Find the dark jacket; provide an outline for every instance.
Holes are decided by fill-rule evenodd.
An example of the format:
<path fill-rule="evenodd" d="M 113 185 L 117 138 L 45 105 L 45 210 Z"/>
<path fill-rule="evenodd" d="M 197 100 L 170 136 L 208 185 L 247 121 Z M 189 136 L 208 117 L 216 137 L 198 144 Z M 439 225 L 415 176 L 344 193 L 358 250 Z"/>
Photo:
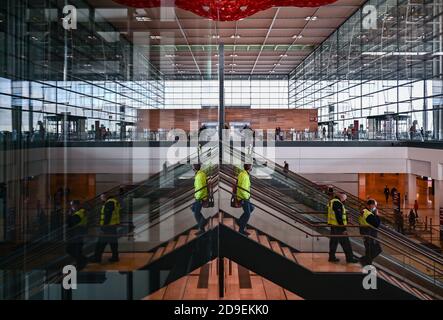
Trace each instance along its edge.
<path fill-rule="evenodd" d="M 335 201 L 332 208 L 335 214 L 337 222 L 339 225 L 343 225 L 344 224 L 343 221 L 343 204 L 340 202 Z"/>
<path fill-rule="evenodd" d="M 104 226 L 106 226 L 110 223 L 112 216 L 112 214 L 114 210 L 114 202 L 110 201 L 109 201 L 105 204 L 104 213 Z"/>
<path fill-rule="evenodd" d="M 372 226 L 372 228 L 364 227 L 360 228 L 360 233 L 365 235 L 369 235 L 373 237 L 377 237 L 377 229 L 380 225 L 380 219 L 378 215 L 376 214 L 371 214 L 373 215 L 369 215 L 366 219 L 366 222 Z"/>

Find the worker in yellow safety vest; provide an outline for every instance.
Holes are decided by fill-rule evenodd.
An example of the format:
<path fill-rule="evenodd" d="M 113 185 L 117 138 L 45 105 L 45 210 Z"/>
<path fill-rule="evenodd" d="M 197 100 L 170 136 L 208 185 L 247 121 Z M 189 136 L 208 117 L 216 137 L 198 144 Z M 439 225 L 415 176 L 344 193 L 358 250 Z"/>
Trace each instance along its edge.
<path fill-rule="evenodd" d="M 380 220 L 377 214 L 377 202 L 373 199 L 369 199 L 359 218 L 360 232 L 364 236 L 365 255 L 360 258 L 360 262 L 363 266 L 372 264 L 373 259 L 379 255 L 382 252 L 381 247 L 377 240 L 377 229 L 380 224 Z"/>
<path fill-rule="evenodd" d="M 194 164 L 193 169 L 195 173 L 194 180 L 194 197 L 195 201 L 192 206 L 193 213 L 198 225 L 198 230 L 196 234 L 197 236 L 203 234 L 205 231 L 205 227 L 207 224 L 208 220 L 202 215 L 201 211 L 203 206 L 203 202 L 208 200 L 208 192 L 207 177 L 205 172 L 201 168 L 201 164 Z"/>
<path fill-rule="evenodd" d="M 87 259 L 82 252 L 84 237 L 87 232 L 87 222 L 88 224 L 87 214 L 85 209 L 81 207 L 79 200 L 72 200 L 71 203 L 71 209 L 68 215 L 66 220 L 67 224 L 67 247 L 66 249 L 67 253 L 75 259 L 77 268 L 80 269 L 86 265 Z"/>
<path fill-rule="evenodd" d="M 103 203 L 100 214 L 100 219 L 99 223 L 100 225 L 101 233 L 97 242 L 94 258 L 93 257 L 92 262 L 99 263 L 101 262 L 102 256 L 107 244 L 109 244 L 112 252 L 112 256 L 109 260 L 109 262 L 119 262 L 118 241 L 118 228 L 120 224 L 120 215 L 121 207 L 119 201 L 114 197 L 107 196 L 106 194 L 102 194 L 100 198 Z"/>
<path fill-rule="evenodd" d="M 250 201 L 251 193 L 250 189 L 251 187 L 250 176 L 250 172 L 252 169 L 252 164 L 244 164 L 244 169 L 240 171 L 237 180 L 236 196 L 238 201 L 240 201 L 243 209 L 243 214 L 237 219 L 237 223 L 239 226 L 239 232 L 244 235 L 249 236 L 250 234 L 246 231 L 246 227 L 254 208 Z"/>
<path fill-rule="evenodd" d="M 347 263 L 356 263 L 359 261 L 354 258 L 352 248 L 346 231 L 347 219 L 346 209 L 344 204 L 347 198 L 346 194 L 339 194 L 330 200 L 327 207 L 328 211 L 328 215 L 327 220 L 330 227 L 331 235 L 330 239 L 329 252 L 329 262 L 338 262 L 339 260 L 335 254 L 339 243 L 341 245 L 345 254 Z"/>

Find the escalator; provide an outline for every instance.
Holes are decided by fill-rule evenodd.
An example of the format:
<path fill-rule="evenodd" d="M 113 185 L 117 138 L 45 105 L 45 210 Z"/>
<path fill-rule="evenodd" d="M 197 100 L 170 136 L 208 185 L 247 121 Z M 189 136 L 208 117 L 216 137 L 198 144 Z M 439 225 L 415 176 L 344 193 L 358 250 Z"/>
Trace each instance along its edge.
<path fill-rule="evenodd" d="M 149 214 L 141 214 L 133 219 L 134 227 L 130 235 L 131 239 L 122 244 L 122 260 L 127 259 L 127 263 L 117 269 L 111 264 L 96 265 L 90 264 L 78 274 L 80 290 L 74 290 L 67 296 L 60 296 L 61 286 L 60 264 L 43 264 L 38 268 L 32 268 L 31 272 L 37 272 L 35 284 L 30 284 L 29 275 L 27 286 L 36 287 L 36 298 L 42 299 L 140 299 L 172 284 L 182 277 L 218 258 L 227 258 L 305 299 L 442 299 L 442 267 L 441 256 L 390 230 L 381 230 L 379 239 L 384 251 L 374 262 L 378 274 L 377 290 L 365 290 L 362 285 L 363 276 L 359 265 L 335 265 L 327 262 L 328 243 L 331 236 L 326 222 L 325 207 L 327 196 L 317 189 L 291 176 L 287 176 L 277 168 L 273 173 L 269 162 L 264 166 L 255 158 L 255 171 L 251 173 L 252 191 L 252 201 L 256 207 L 248 226 L 249 238 L 236 232 L 235 218 L 241 214 L 241 210 L 229 207 L 231 187 L 235 180 L 234 167 L 230 165 L 221 165 L 218 171 L 214 170 L 213 182 L 217 208 L 203 210 L 210 221 L 207 232 L 197 237 L 195 224 L 190 207 L 193 200 L 192 180 L 176 182 L 180 186 L 168 191 L 167 197 L 161 192 L 156 192 L 154 188 L 143 193 L 154 205 L 150 207 Z M 363 253 L 363 242 L 355 223 L 358 210 L 350 209 L 351 222 L 348 232 L 356 257 Z M 123 284 L 127 289 L 124 295 L 110 296 L 111 292 L 120 292 Z M 246 155 L 231 149 L 231 154 L 240 159 Z M 209 162 L 218 153 L 214 152 L 206 158 Z M 219 281 L 223 287 L 223 273 L 219 273 Z M 93 250 L 93 241 L 87 244 Z"/>
<path fill-rule="evenodd" d="M 326 204 L 328 200 L 327 195 L 308 184 L 304 183 L 304 179 L 297 179 L 297 174 L 285 174 L 282 168 L 278 166 L 272 168 L 273 163 L 268 160 L 264 161 L 253 156 L 255 168 L 251 174 L 252 193 L 253 201 L 261 203 L 268 212 L 273 212 L 303 226 L 307 232 L 325 237 L 329 236 L 329 229 L 326 222 Z M 378 240 L 384 248 L 384 253 L 375 261 L 375 265 L 387 277 L 400 278 L 408 282 L 414 287 L 427 294 L 431 295 L 437 291 L 441 297 L 443 266 L 443 260 L 441 256 L 428 248 L 416 243 L 388 228 L 380 228 Z M 364 247 L 358 229 L 358 216 L 360 211 L 347 205 L 348 211 L 351 219 L 351 225 L 347 227 L 355 252 L 359 255 L 364 254 Z M 231 185 L 235 182 L 234 167 L 227 165 L 223 165 L 220 170 L 221 180 L 221 187 L 226 192 L 230 192 Z M 236 157 L 243 159 L 248 156 L 231 148 L 231 153 Z M 281 223 L 277 221 L 273 223 L 262 224 L 261 228 L 267 228 L 271 225 Z"/>
<path fill-rule="evenodd" d="M 121 192 L 122 187 L 120 186 L 108 191 L 108 195 L 118 192 L 120 203 L 129 201 L 133 203 L 130 214 L 124 215 L 119 232 L 121 250 L 130 251 L 141 250 L 145 251 L 161 242 L 162 234 L 158 230 L 167 225 L 161 221 L 166 216 L 184 211 L 188 211 L 193 198 L 193 172 L 190 163 L 198 160 L 208 164 L 207 169 L 213 170 L 211 163 L 217 157 L 217 153 L 211 148 L 207 148 L 205 152 L 190 156 L 186 162 L 168 167 L 166 172 L 161 172 L 134 186 L 125 186 L 125 193 Z M 38 270 L 44 270 L 45 283 L 50 283 L 49 279 L 55 282 L 60 280 L 62 267 L 74 262 L 65 252 L 66 243 L 68 240 L 66 231 L 61 228 L 52 233 L 23 246 L 11 254 L 3 257 L 0 262 L 0 275 L 5 279 L 20 278 L 27 277 L 27 273 L 34 273 Z M 101 205 L 98 196 L 84 204 L 88 209 L 89 231 L 85 239 L 83 251 L 86 256 L 90 256 L 94 250 L 97 235 L 97 228 Z M 11 299 L 22 296 L 23 288 L 15 290 L 8 290 L 12 287 L 17 287 L 16 281 L 4 281 L 0 286 L 4 292 L 12 291 Z M 216 182 L 211 176 L 217 176 L 214 170 L 209 177 Z M 172 232 L 179 232 L 182 230 L 172 230 Z M 41 276 L 37 283 L 42 282 Z"/>

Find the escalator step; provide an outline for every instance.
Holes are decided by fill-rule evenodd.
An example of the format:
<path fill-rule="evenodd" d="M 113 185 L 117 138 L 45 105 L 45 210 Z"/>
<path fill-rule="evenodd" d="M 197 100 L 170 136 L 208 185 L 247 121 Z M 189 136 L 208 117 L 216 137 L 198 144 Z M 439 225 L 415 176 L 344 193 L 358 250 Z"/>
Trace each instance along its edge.
<path fill-rule="evenodd" d="M 270 244 L 269 241 L 268 237 L 264 235 L 259 235 L 259 242 L 264 246 L 270 249 L 272 249 Z"/>
<path fill-rule="evenodd" d="M 174 250 L 174 249 L 176 245 L 176 241 L 170 241 L 167 245 L 164 251 L 163 255 L 164 255 Z"/>
<path fill-rule="evenodd" d="M 196 238 L 196 234 L 197 230 L 196 229 L 192 229 L 189 233 L 187 240 L 187 242 L 191 241 Z"/>
<path fill-rule="evenodd" d="M 223 224 L 231 228 L 234 228 L 235 225 L 234 220 L 233 218 L 223 218 Z"/>
<path fill-rule="evenodd" d="M 176 243 L 175 249 L 180 247 L 186 243 L 187 241 L 188 236 L 184 235 L 180 235 Z"/>
<path fill-rule="evenodd" d="M 247 229 L 247 230 L 250 234 L 249 238 L 257 242 L 259 242 L 257 233 L 255 229 Z"/>
<path fill-rule="evenodd" d="M 297 262 L 290 249 L 291 248 L 285 247 L 283 247 L 282 250 L 285 257 L 294 262 L 297 263 Z"/>
<path fill-rule="evenodd" d="M 281 255 L 283 255 L 283 252 L 278 242 L 276 241 L 272 241 L 270 242 L 272 250 L 277 253 Z"/>
<path fill-rule="evenodd" d="M 165 248 L 166 247 L 159 247 L 156 251 L 153 257 L 152 258 L 151 262 L 155 261 L 156 260 L 162 256 L 164 252 Z"/>

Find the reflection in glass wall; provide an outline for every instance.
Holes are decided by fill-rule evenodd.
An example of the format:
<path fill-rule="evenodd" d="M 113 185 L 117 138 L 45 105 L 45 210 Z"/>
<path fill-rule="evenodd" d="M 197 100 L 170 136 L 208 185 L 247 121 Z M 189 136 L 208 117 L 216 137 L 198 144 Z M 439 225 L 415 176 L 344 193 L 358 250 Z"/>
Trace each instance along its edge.
<path fill-rule="evenodd" d="M 335 137 L 340 137 L 344 129 L 350 127 L 359 130 L 361 135 L 373 139 L 443 139 L 442 86 L 442 26 L 443 2 L 439 0 L 370 0 L 339 28 L 290 74 L 289 103 L 292 108 L 319 108 L 319 122 L 329 126 Z"/>
<path fill-rule="evenodd" d="M 102 131 L 107 131 L 106 138 L 120 139 L 125 138 L 135 128 L 137 108 L 159 108 L 164 106 L 164 82 L 162 74 L 146 59 L 145 44 L 131 44 L 130 35 L 120 32 L 112 25 L 106 22 L 106 15 L 119 13 L 129 23 L 136 18 L 131 16 L 129 9 L 110 10 L 90 7 L 85 1 L 70 1 L 77 9 L 77 19 L 74 28 L 70 29 L 63 24 L 65 1 L 1 1 L 0 9 L 0 131 L 3 138 L 14 140 L 25 138 L 32 141 L 44 139 L 93 139 L 102 137 Z"/>

